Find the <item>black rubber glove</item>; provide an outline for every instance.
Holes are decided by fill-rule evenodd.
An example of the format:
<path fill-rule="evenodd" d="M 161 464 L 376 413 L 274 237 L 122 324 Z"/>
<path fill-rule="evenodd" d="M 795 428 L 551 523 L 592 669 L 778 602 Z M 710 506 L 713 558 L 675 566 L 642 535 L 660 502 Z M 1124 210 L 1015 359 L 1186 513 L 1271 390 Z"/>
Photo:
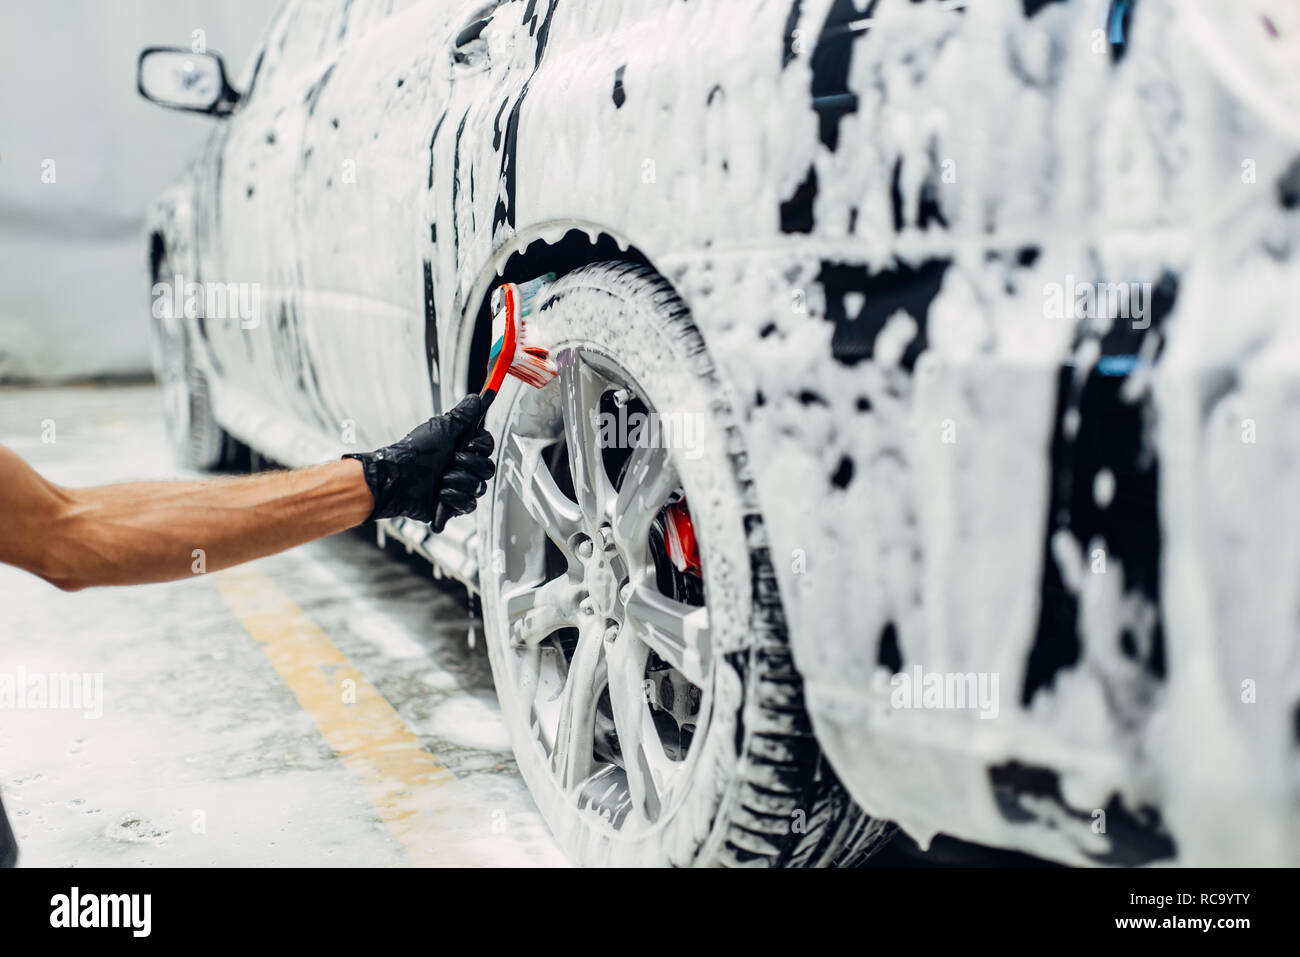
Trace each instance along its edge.
<path fill-rule="evenodd" d="M 376 503 L 367 521 L 386 518 L 403 517 L 433 523 L 434 532 L 441 532 L 450 516 L 472 512 L 495 470 L 490 458 L 494 446 L 493 437 L 479 426 L 484 409 L 479 395 L 471 395 L 449 412 L 432 418 L 392 445 L 369 453 L 351 453 L 344 456 L 362 462 L 364 477 Z"/>

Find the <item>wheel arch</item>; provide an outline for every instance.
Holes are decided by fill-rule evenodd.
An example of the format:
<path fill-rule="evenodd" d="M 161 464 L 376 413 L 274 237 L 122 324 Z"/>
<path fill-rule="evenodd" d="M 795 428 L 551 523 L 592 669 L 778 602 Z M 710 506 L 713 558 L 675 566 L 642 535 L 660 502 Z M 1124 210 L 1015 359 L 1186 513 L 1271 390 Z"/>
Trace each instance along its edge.
<path fill-rule="evenodd" d="M 152 283 L 157 283 L 159 276 L 159 268 L 166 253 L 166 241 L 160 229 L 155 229 L 150 232 L 148 240 L 149 250 L 149 277 Z"/>
<path fill-rule="evenodd" d="M 447 408 L 468 392 L 480 390 L 486 373 L 486 362 L 491 336 L 490 291 L 501 282 L 520 282 L 550 272 L 560 276 L 596 262 L 620 262 L 638 265 L 648 269 L 669 286 L 674 285 L 627 236 L 603 226 L 575 221 L 567 223 L 552 223 L 517 232 L 508 243 L 502 245 L 480 269 L 459 317 L 458 327 L 451 332 L 452 375 L 443 377 L 440 396 L 442 407 Z"/>
<path fill-rule="evenodd" d="M 155 199 L 148 209 L 145 222 L 151 279 L 157 281 L 156 271 L 164 254 L 177 262 L 181 270 L 193 274 L 196 267 L 197 241 L 194 211 L 195 207 L 192 183 L 181 181 L 173 184 Z"/>

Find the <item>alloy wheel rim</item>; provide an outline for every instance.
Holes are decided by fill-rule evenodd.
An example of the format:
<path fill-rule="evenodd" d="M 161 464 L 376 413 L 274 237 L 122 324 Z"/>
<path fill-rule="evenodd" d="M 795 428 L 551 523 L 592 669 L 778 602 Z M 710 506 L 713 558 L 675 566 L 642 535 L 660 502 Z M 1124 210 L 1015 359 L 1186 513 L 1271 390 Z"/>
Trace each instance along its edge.
<path fill-rule="evenodd" d="M 706 567 L 698 590 L 665 574 L 662 540 L 655 527 L 663 508 L 681 497 L 681 480 L 670 448 L 645 442 L 611 452 L 598 425 L 600 409 L 622 396 L 653 410 L 644 392 L 613 359 L 592 349 L 575 347 L 557 352 L 558 380 L 544 391 L 520 390 L 518 415 L 532 422 L 534 435 L 508 431 L 501 456 L 496 552 L 500 556 L 507 668 L 534 747 L 540 747 L 546 768 L 571 805 L 594 812 L 619 831 L 649 828 L 667 819 L 680 801 L 700 750 L 692 745 L 708 725 L 712 698 L 713 665 L 710 647 Z M 610 457 L 622 462 L 613 472 Z"/>

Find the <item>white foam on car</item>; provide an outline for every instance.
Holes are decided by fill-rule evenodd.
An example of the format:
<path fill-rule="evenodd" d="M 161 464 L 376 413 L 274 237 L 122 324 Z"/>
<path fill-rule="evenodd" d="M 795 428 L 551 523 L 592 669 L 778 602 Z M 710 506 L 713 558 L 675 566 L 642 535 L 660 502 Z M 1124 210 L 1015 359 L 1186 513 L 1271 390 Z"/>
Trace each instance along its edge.
<path fill-rule="evenodd" d="M 1085 814 L 1118 796 L 1127 808 L 1156 807 L 1183 863 L 1294 862 L 1300 854 L 1293 711 L 1298 697 L 1294 587 L 1300 579 L 1300 509 L 1292 486 L 1300 458 L 1296 270 L 1297 224 L 1279 209 L 1273 184 L 1295 158 L 1299 11 L 1291 0 L 1142 0 L 1123 63 L 1111 64 L 1100 0 L 1045 5 L 1029 18 L 1020 0 L 981 0 L 964 8 L 881 0 L 852 55 L 847 85 L 859 108 L 840 120 L 837 152 L 819 141 L 809 50 L 831 2 L 801 4 L 804 51 L 782 66 L 790 0 L 658 3 L 537 3 L 552 44 L 538 67 L 538 31 L 496 17 L 484 32 L 493 68 L 454 87 L 424 200 L 411 203 L 411 156 L 428 154 L 431 128 L 447 105 L 446 25 L 397 16 L 381 64 L 345 59 L 321 98 L 320 115 L 337 117 L 372 191 L 304 186 L 285 201 L 285 216 L 353 224 L 371 217 L 392 227 L 363 255 L 329 230 L 306 230 L 301 240 L 307 286 L 338 275 L 361 287 L 401 290 L 407 321 L 372 337 L 322 338 L 312 355 L 325 381 L 401 382 L 411 387 L 370 390 L 371 444 L 396 439 L 425 408 L 420 259 L 432 261 L 442 362 L 456 354 L 455 322 L 509 243 L 607 227 L 647 256 L 688 302 L 740 418 L 815 726 L 836 771 L 868 811 L 899 821 L 922 842 L 937 830 L 1083 861 L 1061 828 L 1008 821 L 991 792 L 988 768 L 1013 759 L 1056 771 L 1065 803 Z M 1096 361 L 1095 338 L 1075 344 L 1075 324 L 1044 319 L 1041 289 L 1091 269 L 1105 276 L 1180 276 L 1178 301 L 1164 325 L 1164 355 L 1125 397 L 1150 402 L 1149 440 L 1160 458 L 1161 608 L 1169 670 L 1163 683 L 1146 680 L 1118 658 L 1119 631 L 1149 626 L 1155 608 L 1122 588 L 1121 562 L 1105 576 L 1078 575 L 1080 660 L 1023 709 L 1018 704 L 1040 610 L 1058 367 Z M 882 269 L 897 259 L 914 265 L 934 256 L 952 260 L 929 311 L 928 344 L 911 375 L 884 362 L 836 363 L 819 270 L 824 259 Z M 892 622 L 905 660 L 933 671 L 995 671 L 1015 703 L 990 722 L 971 714 L 897 710 L 873 692 L 879 634 Z M 505 190 L 498 122 L 535 70 L 518 125 L 514 228 L 492 226 Z M 949 228 L 916 226 L 930 156 L 954 160 L 954 179 L 938 187 Z M 813 168 L 819 185 L 810 234 L 782 234 L 778 210 Z M 1073 568 L 1095 543 L 1052 540 L 1052 559 Z M 1037 247 L 1032 266 L 987 261 L 987 250 Z M 905 229 L 895 233 L 889 185 L 897 165 Z M 855 466 L 850 485 L 833 489 L 827 479 L 846 456 Z M 433 370 L 444 400 L 454 397 L 451 373 Z M 1259 424 L 1258 443 L 1239 441 L 1244 419 Z M 1226 370 L 1230 385 L 1214 395 L 1206 381 Z M 1243 681 L 1259 685 L 1257 704 L 1241 701 Z M 610 91 L 620 68 L 625 102 L 616 107 Z M 1142 701 L 1140 721 L 1112 703 Z M 383 137 L 369 126 L 382 103 Z M 825 404 L 798 401 L 813 389 Z"/>

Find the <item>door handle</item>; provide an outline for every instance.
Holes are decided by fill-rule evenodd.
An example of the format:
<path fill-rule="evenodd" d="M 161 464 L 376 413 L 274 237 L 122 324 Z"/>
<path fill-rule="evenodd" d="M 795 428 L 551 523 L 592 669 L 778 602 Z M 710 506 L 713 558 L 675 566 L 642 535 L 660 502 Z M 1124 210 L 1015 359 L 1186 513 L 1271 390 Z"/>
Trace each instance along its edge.
<path fill-rule="evenodd" d="M 482 34 L 492 19 L 490 13 L 484 14 L 480 13 L 458 33 L 453 43 L 452 58 L 455 65 L 464 67 L 485 66 L 489 58 L 488 45 Z"/>

